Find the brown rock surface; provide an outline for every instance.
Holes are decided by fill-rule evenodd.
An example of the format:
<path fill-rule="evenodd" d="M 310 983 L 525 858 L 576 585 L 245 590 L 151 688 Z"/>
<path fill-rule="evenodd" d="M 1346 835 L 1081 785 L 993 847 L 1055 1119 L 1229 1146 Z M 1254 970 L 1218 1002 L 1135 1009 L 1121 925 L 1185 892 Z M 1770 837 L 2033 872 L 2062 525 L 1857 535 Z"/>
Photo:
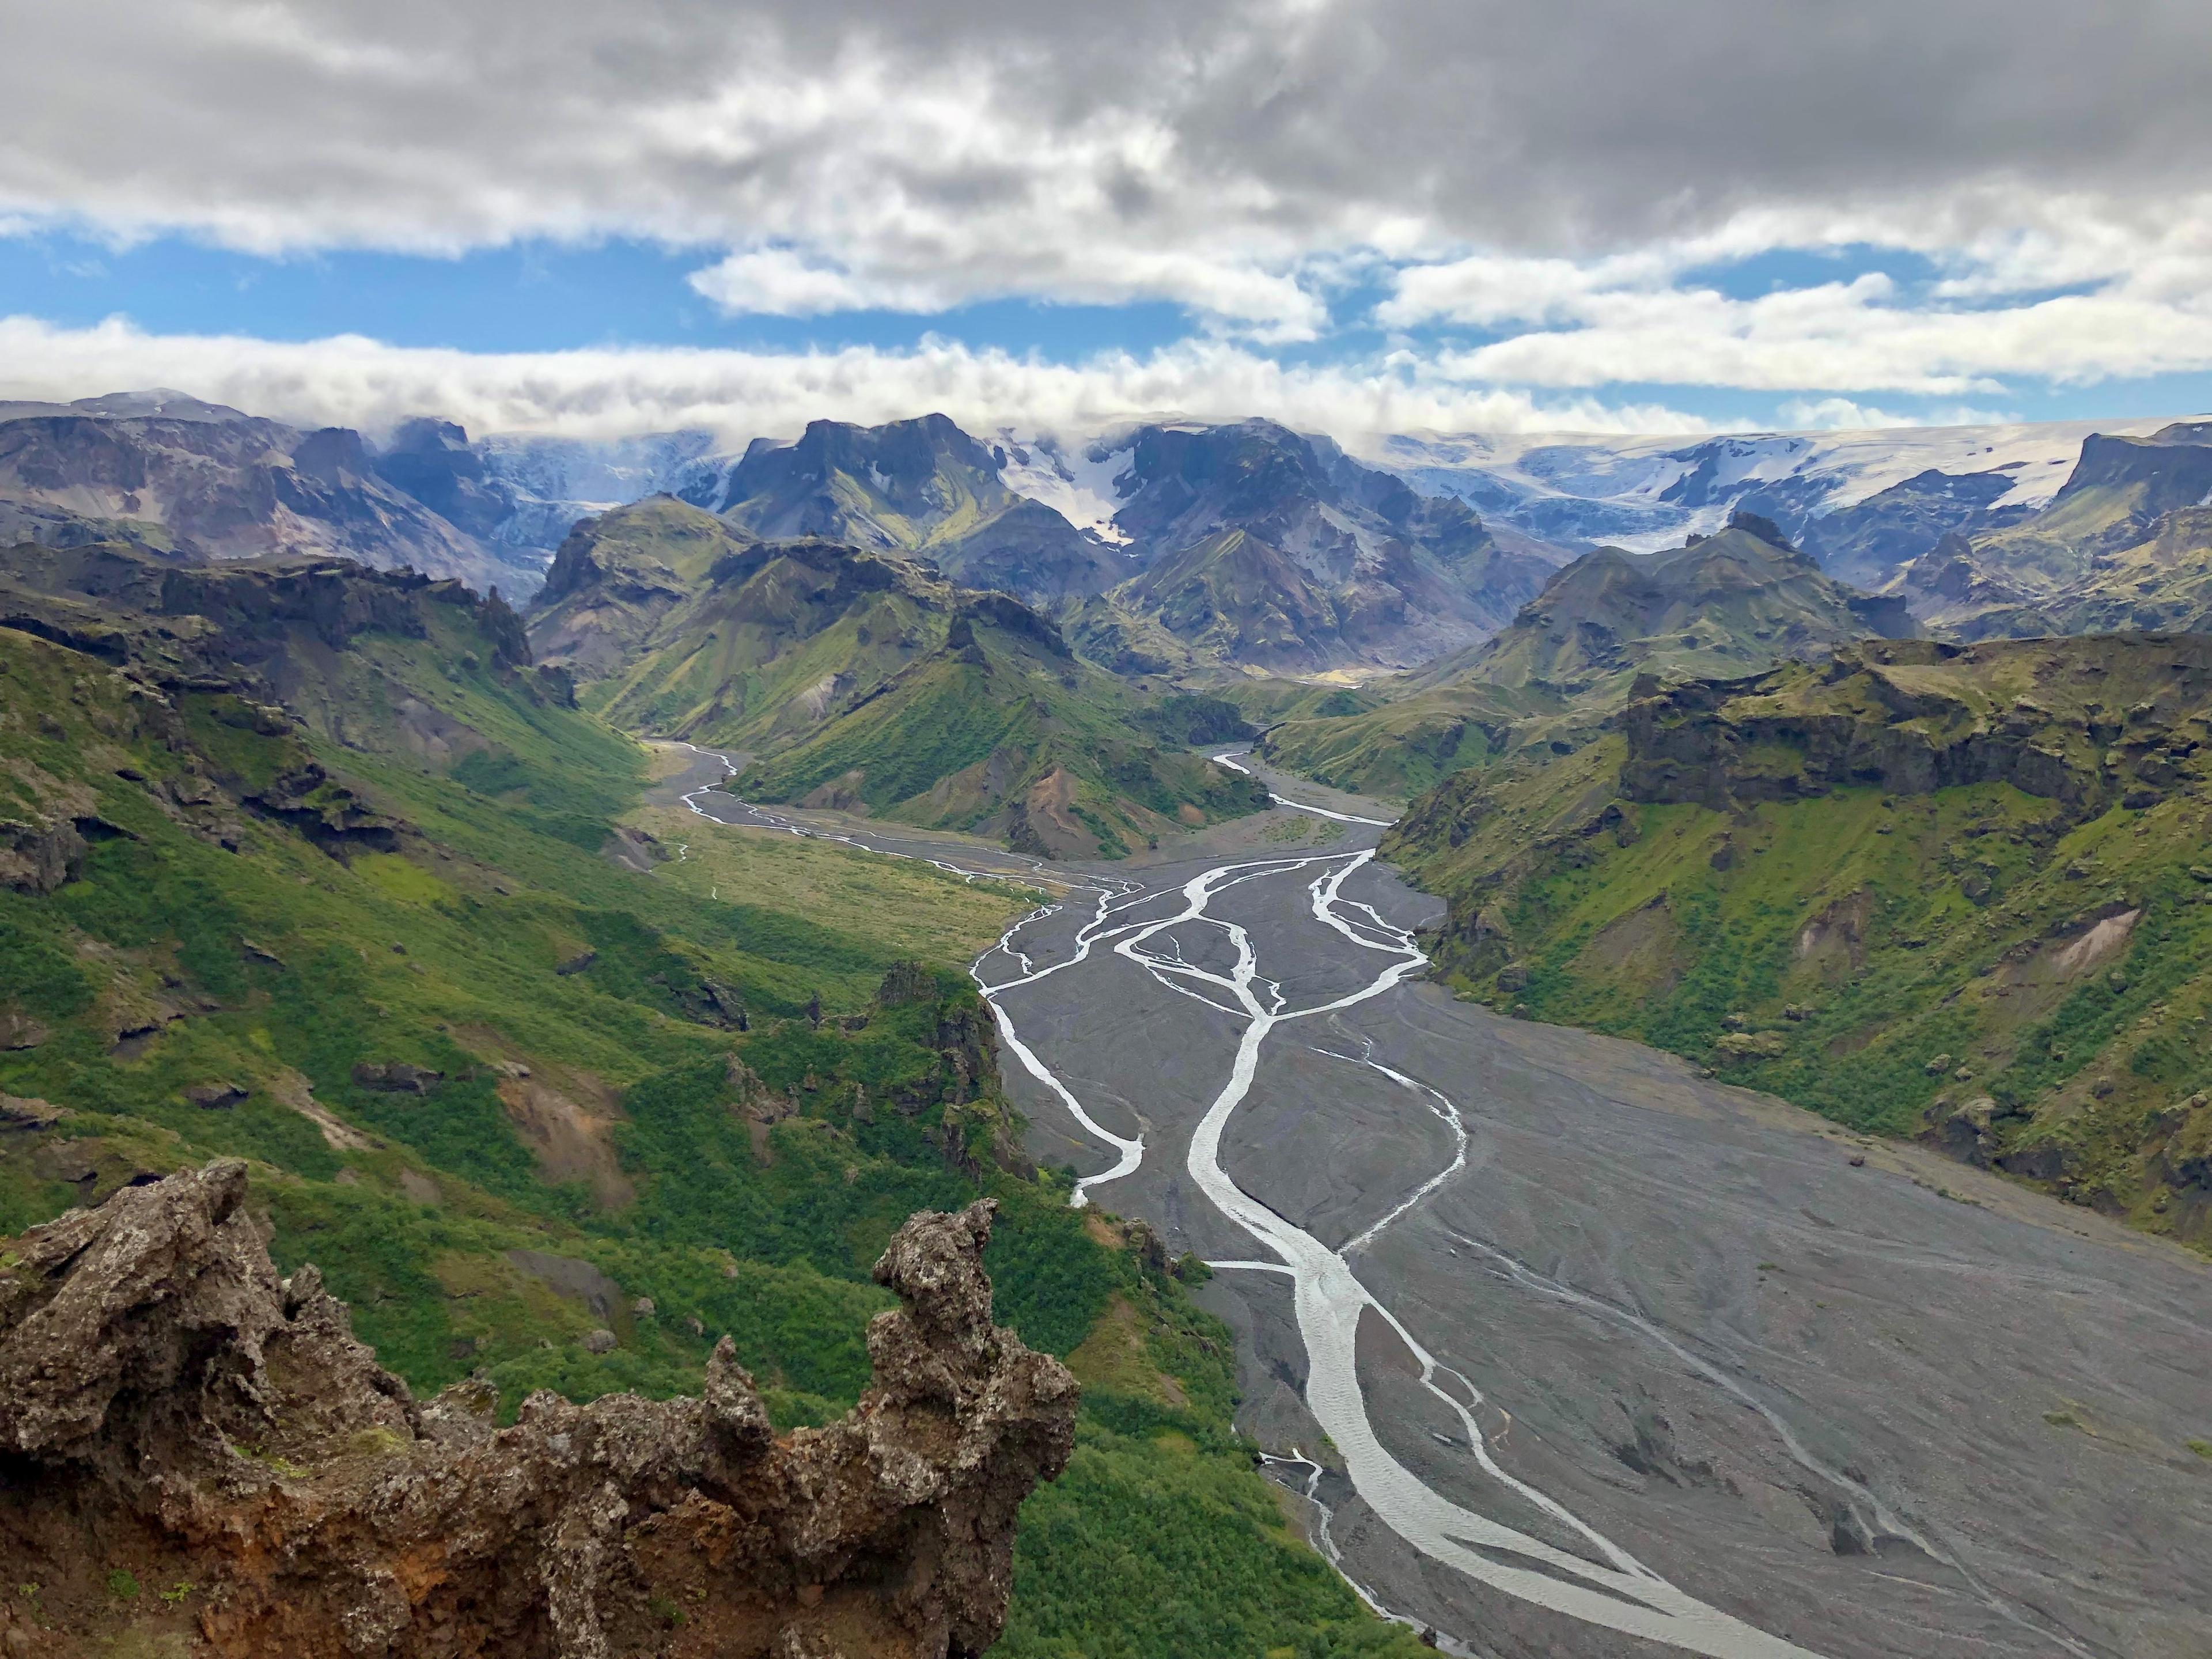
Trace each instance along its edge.
<path fill-rule="evenodd" d="M 512 1429 L 495 1428 L 489 1387 L 464 1382 L 422 1404 L 359 1343 L 313 1267 L 280 1281 L 246 1206 L 246 1166 L 230 1159 L 118 1193 L 13 1241 L 0 1270 L 0 1572 L 9 1584 L 39 1583 L 35 1610 L 10 1613 L 46 1652 L 88 1656 L 125 1633 L 237 1659 L 625 1658 L 634 1655 L 908 1659 L 978 1654 L 996 1638 L 1006 1613 L 1017 1506 L 1068 1458 L 1078 1390 L 1066 1369 L 994 1326 L 981 1256 L 994 1206 L 914 1216 L 891 1241 L 874 1273 L 904 1304 L 869 1327 L 875 1384 L 843 1420 L 779 1437 L 726 1339 L 714 1352 L 703 1398 L 654 1401 L 619 1395 L 578 1407 L 548 1392 L 531 1396 Z M 173 1590 L 138 1599 L 113 1592 L 119 1574 Z"/>

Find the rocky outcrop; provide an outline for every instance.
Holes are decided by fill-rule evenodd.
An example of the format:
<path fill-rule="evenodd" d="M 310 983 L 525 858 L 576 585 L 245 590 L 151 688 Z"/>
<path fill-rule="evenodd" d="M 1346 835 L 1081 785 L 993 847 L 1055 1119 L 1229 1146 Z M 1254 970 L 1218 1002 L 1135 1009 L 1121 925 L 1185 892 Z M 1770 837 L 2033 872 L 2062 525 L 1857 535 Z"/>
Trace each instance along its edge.
<path fill-rule="evenodd" d="M 903 1659 L 980 1654 L 998 1635 L 1007 1604 L 1016 1508 L 1069 1456 L 1078 1389 L 1066 1369 L 991 1324 L 991 1287 L 981 1264 L 994 1206 L 916 1215 L 893 1237 L 874 1273 L 902 1303 L 868 1328 L 874 1385 L 842 1421 L 779 1437 L 726 1338 L 714 1352 L 702 1397 L 657 1401 L 617 1395 L 580 1407 L 547 1392 L 526 1399 L 513 1427 L 495 1427 L 489 1386 L 465 1382 L 423 1403 L 376 1364 L 312 1267 L 280 1280 L 247 1204 L 246 1166 L 228 1160 L 132 1188 L 30 1232 L 0 1253 L 0 1550 L 8 1583 L 40 1587 L 12 1607 L 4 1650 L 83 1656 L 188 1629 L 203 1652 L 239 1659 L 617 1659 L 650 1655 Z M 165 1587 L 148 1613 L 114 1585 Z"/>
<path fill-rule="evenodd" d="M 52 893 L 72 878 L 88 850 L 84 837 L 73 820 L 64 817 L 40 822 L 0 821 L 0 885 L 35 896 Z"/>
<path fill-rule="evenodd" d="M 0 551 L 0 624 L 18 628 L 116 663 L 128 659 L 161 682 L 223 681 L 281 688 L 299 672 L 294 659 L 317 646 L 341 653 L 364 633 L 424 640 L 440 612 L 466 617 L 495 667 L 526 668 L 532 659 L 520 618 L 495 594 L 483 599 L 457 579 L 437 580 L 410 570 L 377 570 L 339 557 L 226 564 L 186 564 L 116 542 L 64 548 L 26 544 Z"/>
<path fill-rule="evenodd" d="M 2212 643 L 2202 636 L 2145 634 L 2078 639 L 1987 641 L 1964 647 L 1929 641 L 1866 641 L 1840 648 L 1823 671 L 1792 665 L 1747 679 L 1696 681 L 1667 689 L 1640 678 L 1617 722 L 1628 740 L 1620 793 L 1633 802 L 1692 802 L 1726 811 L 1753 800 L 1815 797 L 1847 785 L 1872 785 L 1897 794 L 1919 795 L 1962 785 L 2001 782 L 2083 811 L 2116 803 L 2141 807 L 2164 797 L 2203 744 L 2185 726 L 2212 686 Z"/>

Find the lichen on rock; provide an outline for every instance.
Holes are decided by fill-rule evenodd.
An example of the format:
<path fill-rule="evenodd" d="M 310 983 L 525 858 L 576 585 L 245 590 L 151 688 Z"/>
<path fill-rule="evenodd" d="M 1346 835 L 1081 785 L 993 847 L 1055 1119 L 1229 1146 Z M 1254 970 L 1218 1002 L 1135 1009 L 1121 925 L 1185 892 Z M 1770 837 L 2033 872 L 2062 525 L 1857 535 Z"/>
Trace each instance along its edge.
<path fill-rule="evenodd" d="M 103 1588 L 113 1574 L 192 1588 L 185 1618 L 202 1651 L 231 1659 L 623 1659 L 646 1654 L 740 1659 L 940 1659 L 979 1654 L 996 1638 L 1006 1612 L 1016 1510 L 1069 1457 L 1079 1389 L 1066 1368 L 991 1323 L 991 1286 L 981 1263 L 995 1206 L 915 1215 L 891 1240 L 874 1273 L 903 1304 L 869 1326 L 874 1384 L 842 1420 L 780 1437 L 726 1337 L 714 1350 L 702 1397 L 654 1401 L 622 1394 L 578 1407 L 548 1391 L 530 1396 L 512 1428 L 495 1427 L 489 1387 L 465 1382 L 421 1403 L 351 1334 L 348 1312 L 310 1266 L 281 1280 L 246 1204 L 246 1165 L 228 1159 L 131 1188 L 12 1241 L 0 1273 L 0 1566 L 9 1584 L 40 1583 L 40 1651 L 91 1655 L 133 1615 Z"/>

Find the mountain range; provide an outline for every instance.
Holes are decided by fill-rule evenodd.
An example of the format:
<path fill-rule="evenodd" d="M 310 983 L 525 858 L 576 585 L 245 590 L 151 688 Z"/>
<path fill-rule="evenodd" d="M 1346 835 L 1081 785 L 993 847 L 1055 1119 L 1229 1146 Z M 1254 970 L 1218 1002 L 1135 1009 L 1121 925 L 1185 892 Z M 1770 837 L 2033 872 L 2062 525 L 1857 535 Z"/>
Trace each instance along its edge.
<path fill-rule="evenodd" d="M 1509 625 L 1483 643 L 1367 690 L 1380 700 L 1372 707 L 1347 700 L 1269 726 L 1261 750 L 1271 761 L 1348 788 L 1388 796 L 1410 793 L 1462 767 L 1484 765 L 1518 748 L 1565 751 L 1583 743 L 1624 702 L 1633 682 L 1749 674 L 1787 659 L 1817 659 L 1853 639 L 1918 632 L 1902 597 L 1867 595 L 1828 575 L 1770 520 L 1739 509 L 1717 534 L 1692 536 L 1685 546 L 1647 556 L 1601 547 L 1560 569 Z"/>
<path fill-rule="evenodd" d="M 1087 435 L 965 431 L 941 415 L 869 427 L 817 420 L 795 440 L 759 439 L 732 450 L 705 429 L 599 440 L 467 431 L 430 415 L 373 434 L 296 428 L 165 390 L 52 404 L 0 404 L 0 542 L 122 539 L 184 558 L 335 554 L 530 595 L 574 524 L 658 494 L 672 495 L 768 540 L 815 537 L 931 564 L 960 586 L 1000 589 L 1054 614 L 1079 652 L 1122 671 L 1192 677 L 1401 670 L 1480 644 L 1571 558 L 1604 544 L 1649 554 L 1717 531 L 1739 509 L 1769 519 L 1832 576 L 1873 592 L 1893 588 L 1923 620 L 1976 632 L 2069 628 L 2131 606 L 2180 621 L 2203 538 L 2190 457 L 2206 449 L 2203 425 L 2135 422 L 1673 438 L 1412 434 L 1379 439 L 1355 456 L 1334 441 L 1267 422 L 1146 421 Z"/>
<path fill-rule="evenodd" d="M 467 581 L 478 590 L 530 591 L 538 580 L 535 560 L 503 556 L 382 476 L 361 434 L 342 427 L 307 431 L 174 392 L 161 391 L 91 398 L 68 404 L 0 404 L 0 527 L 22 538 L 49 542 L 118 539 L 189 557 L 220 560 L 271 556 L 334 555 L 385 568 L 401 566 Z"/>
<path fill-rule="evenodd" d="M 744 790 L 754 799 L 877 813 L 931 827 L 981 830 L 1042 855 L 1115 855 L 1143 846 L 1166 829 L 1256 809 L 1265 799 L 1255 784 L 1162 738 L 1158 719 L 1178 701 L 1170 689 L 1142 690 L 1076 655 L 1050 618 L 1004 592 L 955 586 L 933 562 L 815 537 L 757 540 L 730 519 L 664 496 L 583 521 L 568 533 L 532 614 L 531 635 L 542 661 L 576 674 L 583 703 L 628 729 L 744 750 Z"/>
<path fill-rule="evenodd" d="M 1963 487 L 1988 512 L 2024 514 L 2050 503 L 2088 438 L 2098 434 L 2145 434 L 2161 422 L 2142 421 L 1735 434 L 1698 438 L 1555 434 L 1397 435 L 1380 441 L 1376 459 L 1421 488 L 1463 498 L 1491 520 L 1569 546 L 1614 545 L 1649 552 L 1717 529 L 1738 508 L 1760 513 L 1811 548 L 1822 539 L 1810 529 L 1914 480 L 1972 480 Z M 1833 528 L 1864 527 L 1911 498 L 1910 492 Z M 1843 574 L 1863 581 L 1865 568 Z"/>

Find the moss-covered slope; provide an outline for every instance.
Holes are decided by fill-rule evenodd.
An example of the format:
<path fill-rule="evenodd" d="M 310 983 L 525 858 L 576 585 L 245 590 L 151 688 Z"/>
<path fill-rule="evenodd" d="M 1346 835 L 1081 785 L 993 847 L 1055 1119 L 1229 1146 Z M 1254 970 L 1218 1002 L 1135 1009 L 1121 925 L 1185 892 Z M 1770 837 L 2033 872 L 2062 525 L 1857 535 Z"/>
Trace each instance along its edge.
<path fill-rule="evenodd" d="M 1024 849 L 1055 855 L 1121 856 L 1168 829 L 1258 809 L 1264 798 L 1249 782 L 1164 740 L 1155 712 L 1166 703 L 1073 655 L 1053 623 L 1011 597 L 953 587 L 917 564 L 826 541 L 745 544 L 686 574 L 674 558 L 661 562 L 687 591 L 629 640 L 620 667 L 585 689 L 582 701 L 624 728 L 740 750 L 755 757 L 742 787 L 757 799 L 868 811 L 915 823 L 1003 836 Z M 536 638 L 557 647 L 571 636 L 589 579 L 532 623 Z"/>
<path fill-rule="evenodd" d="M 1838 643 L 1873 635 L 1914 632 L 1900 600 L 1877 601 L 1826 575 L 1767 520 L 1739 513 L 1726 530 L 1660 555 L 1639 556 L 1603 547 L 1567 565 L 1495 638 L 1374 689 L 1388 700 L 1378 708 L 1345 719 L 1291 720 L 1270 728 L 1261 752 L 1273 763 L 1343 787 L 1386 797 L 1410 794 L 1464 767 L 1489 765 L 1510 754 L 1578 745 L 1621 703 L 1637 674 L 1652 673 L 1668 680 L 1747 673 L 1786 658 L 1823 656 Z"/>
<path fill-rule="evenodd" d="M 2201 636 L 2137 635 L 1953 647 L 1908 641 L 1853 645 L 1826 668 L 1793 664 L 1745 681 L 1644 686 L 1611 732 L 1572 753 L 1457 775 L 1415 803 L 1387 849 L 1450 903 L 1438 959 L 1455 983 L 1504 1007 L 1650 1041 L 1864 1129 L 1929 1135 L 1957 1152 L 2200 1244 L 2212 1244 L 2212 1048 L 2205 1038 L 2212 1003 L 2212 642 Z"/>
<path fill-rule="evenodd" d="M 865 1322 L 884 1304 L 866 1266 L 907 1212 L 994 1194 L 1003 1208 L 990 1259 L 1000 1317 L 1057 1354 L 1114 1352 L 1091 1377 L 1078 1468 L 1024 1523 L 1012 1651 L 1170 1655 L 1192 1630 L 1222 1654 L 1410 1652 L 1284 1526 L 1230 1430 L 1228 1334 L 1194 1309 L 1164 1261 L 1066 1204 L 1063 1178 L 1028 1173 L 997 1078 L 990 1021 L 958 967 L 1036 896 L 884 860 L 847 851 L 684 820 L 698 864 L 638 830 L 650 757 L 503 653 L 516 635 L 499 612 L 374 576 L 359 594 L 408 601 L 333 644 L 294 641 L 317 698 L 380 684 L 340 723 L 267 700 L 273 673 L 212 654 L 233 623 L 195 613 L 107 612 L 100 656 L 52 639 L 55 595 L 31 594 L 0 628 L 0 1238 L 136 1179 L 226 1154 L 244 1157 L 281 1266 L 315 1261 L 383 1361 L 422 1390 L 482 1371 L 512 1409 L 526 1390 L 696 1392 L 712 1340 L 727 1331 L 787 1425 L 842 1410 L 866 1380 Z"/>

